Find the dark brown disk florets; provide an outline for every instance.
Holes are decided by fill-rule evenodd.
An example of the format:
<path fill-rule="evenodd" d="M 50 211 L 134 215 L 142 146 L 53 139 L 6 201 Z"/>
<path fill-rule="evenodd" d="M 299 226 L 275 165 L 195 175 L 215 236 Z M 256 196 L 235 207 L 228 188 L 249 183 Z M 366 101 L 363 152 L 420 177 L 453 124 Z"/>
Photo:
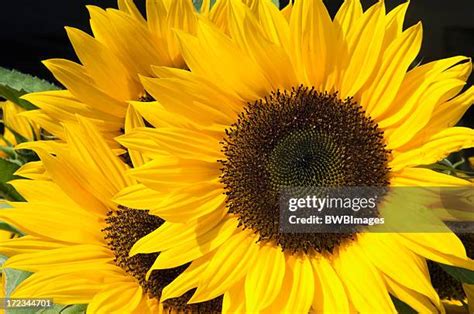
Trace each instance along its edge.
<path fill-rule="evenodd" d="M 159 299 L 163 289 L 183 272 L 190 265 L 184 265 L 176 268 L 153 271 L 148 280 L 144 277 L 160 253 L 144 254 L 140 254 L 130 257 L 129 254 L 131 248 L 141 238 L 160 227 L 164 222 L 161 218 L 148 214 L 148 210 L 138 210 L 121 207 L 118 210 L 109 212 L 106 219 L 107 227 L 103 229 L 108 245 L 115 255 L 115 263 L 129 274 L 135 278 L 146 292 L 152 297 Z M 187 305 L 188 300 L 192 297 L 193 291 L 190 291 L 178 298 L 167 300 L 163 304 L 166 309 L 189 313 L 216 313 L 221 311 L 222 301 L 222 297 L 206 302 Z"/>
<path fill-rule="evenodd" d="M 432 284 L 441 299 L 455 300 L 462 301 L 467 297 L 462 287 L 462 283 L 454 278 L 447 272 L 435 262 L 431 261 L 427 261 L 428 267 Z M 464 245 L 466 253 L 469 258 L 474 258 L 474 234 L 467 233 L 457 235 Z"/>
<path fill-rule="evenodd" d="M 284 234 L 279 232 L 279 198 L 282 189 L 288 187 L 341 187 L 354 186 L 386 187 L 389 182 L 389 169 L 387 165 L 389 153 L 385 148 L 383 133 L 372 119 L 366 115 L 362 107 L 351 99 L 341 100 L 335 94 L 321 93 L 307 87 L 300 87 L 287 91 L 278 91 L 263 99 L 248 104 L 237 120 L 226 132 L 226 137 L 223 142 L 223 149 L 226 159 L 221 161 L 222 167 L 221 181 L 225 186 L 228 202 L 229 211 L 239 217 L 242 226 L 255 230 L 259 235 L 261 240 L 275 241 L 283 250 L 294 252 L 315 250 L 319 252 L 330 252 L 344 241 L 354 238 L 354 234 Z"/>

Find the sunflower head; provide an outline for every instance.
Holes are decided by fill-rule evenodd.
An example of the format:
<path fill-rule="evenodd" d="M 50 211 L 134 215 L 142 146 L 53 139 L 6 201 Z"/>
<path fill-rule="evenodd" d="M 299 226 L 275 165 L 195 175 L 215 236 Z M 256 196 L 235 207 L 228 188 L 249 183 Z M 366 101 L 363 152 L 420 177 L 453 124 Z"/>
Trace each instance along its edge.
<path fill-rule="evenodd" d="M 312 88 L 300 86 L 288 91 L 278 91 L 247 105 L 238 119 L 226 132 L 223 148 L 225 159 L 221 161 L 222 167 L 221 181 L 225 188 L 229 212 L 238 216 L 243 226 L 253 229 L 260 236 L 260 240 L 272 240 L 284 250 L 307 252 L 313 250 L 320 252 L 329 252 L 346 240 L 353 238 L 353 234 L 334 235 L 300 234 L 280 233 L 278 220 L 280 208 L 280 197 L 283 191 L 303 187 L 306 191 L 314 187 L 358 187 L 362 186 L 383 187 L 389 185 L 389 174 L 388 161 L 390 154 L 385 148 L 383 133 L 372 119 L 366 116 L 363 108 L 351 99 L 341 100 L 335 94 L 321 93 Z"/>

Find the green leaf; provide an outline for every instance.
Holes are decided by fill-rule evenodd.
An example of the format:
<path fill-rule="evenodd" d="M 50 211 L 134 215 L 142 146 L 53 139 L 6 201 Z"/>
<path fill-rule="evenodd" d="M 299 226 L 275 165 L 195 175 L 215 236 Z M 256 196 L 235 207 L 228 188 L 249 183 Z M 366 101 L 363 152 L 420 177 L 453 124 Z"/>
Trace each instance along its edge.
<path fill-rule="evenodd" d="M 19 167 L 19 165 L 11 161 L 4 159 L 0 159 L 0 195 L 9 200 L 16 201 L 24 201 L 24 198 L 9 184 L 7 182 L 14 179 L 19 178 L 13 174 Z"/>
<path fill-rule="evenodd" d="M 43 91 L 50 90 L 58 90 L 59 88 L 53 84 L 46 81 L 30 75 L 19 72 L 15 70 L 11 70 L 1 67 L 0 68 L 0 85 L 6 85 L 15 90 L 19 91 L 23 91 L 27 93 Z"/>
<path fill-rule="evenodd" d="M 280 1 L 278 0 L 272 0 L 272 2 L 278 7 L 276 8 L 280 8 Z"/>
<path fill-rule="evenodd" d="M 193 0 L 193 4 L 197 11 L 200 11 L 202 6 L 203 0 Z M 211 0 L 210 3 L 210 4 L 211 9 L 214 4 L 215 4 L 216 0 Z"/>
<path fill-rule="evenodd" d="M 1 67 L 0 68 L 0 96 L 17 104 L 27 110 L 37 109 L 34 105 L 27 101 L 20 98 L 23 95 L 27 93 L 59 89 L 58 87 L 46 81 L 30 75 L 19 72 L 15 70 L 11 70 Z"/>
<path fill-rule="evenodd" d="M 8 258 L 9 257 L 0 254 L 0 267 L 3 267 L 3 265 Z"/>
<path fill-rule="evenodd" d="M 60 313 L 63 314 L 73 314 L 86 313 L 87 308 L 87 304 L 78 304 L 76 305 L 65 305 L 67 306 L 62 305 L 58 305 L 58 306 L 62 306 L 62 309 L 58 312 Z M 53 314 L 52 311 L 51 314 Z M 59 313 L 57 312 L 55 312 L 55 313 Z"/>
<path fill-rule="evenodd" d="M 0 183 L 0 196 L 1 196 L 8 200 L 20 202 L 26 201 L 25 200 L 10 184 Z"/>
<path fill-rule="evenodd" d="M 5 159 L 0 159 L 0 182 L 5 183 L 15 178 L 14 174 L 13 174 L 19 167 L 18 165 Z"/>
<path fill-rule="evenodd" d="M 459 281 L 463 283 L 472 284 L 474 284 L 474 271 L 449 265 L 443 264 L 437 264 L 444 270 L 454 278 Z"/>
<path fill-rule="evenodd" d="M 22 233 L 15 228 L 4 222 L 0 222 L 0 230 L 8 231 L 14 233 L 22 235 Z"/>
<path fill-rule="evenodd" d="M 9 268 L 5 268 L 3 273 L 5 277 L 5 297 L 8 298 L 15 288 L 23 281 L 29 277 L 29 276 L 33 273 Z"/>
<path fill-rule="evenodd" d="M 417 312 L 404 302 L 393 296 L 391 296 L 391 298 L 396 309 L 398 314 L 416 314 Z"/>
<path fill-rule="evenodd" d="M 192 1 L 194 6 L 197 11 L 201 11 L 199 10 L 201 9 L 203 0 L 194 0 Z"/>
<path fill-rule="evenodd" d="M 20 98 L 23 95 L 27 93 L 23 91 L 18 91 L 2 83 L 0 83 L 0 96 L 18 105 L 27 110 L 32 110 L 36 109 L 36 106 L 35 106 L 29 102 Z"/>

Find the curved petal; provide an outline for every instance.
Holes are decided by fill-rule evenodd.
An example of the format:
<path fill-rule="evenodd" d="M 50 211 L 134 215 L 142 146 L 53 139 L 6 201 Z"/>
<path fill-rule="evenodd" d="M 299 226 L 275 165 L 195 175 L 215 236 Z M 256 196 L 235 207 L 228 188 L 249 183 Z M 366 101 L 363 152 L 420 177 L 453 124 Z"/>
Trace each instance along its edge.
<path fill-rule="evenodd" d="M 59 269 L 63 271 L 68 270 L 72 272 L 90 269 L 105 270 L 112 270 L 117 268 L 113 263 L 113 253 L 107 249 L 97 245 L 75 245 L 73 246 L 68 246 L 47 250 L 40 250 L 35 252 L 16 255 L 8 259 L 3 266 L 6 268 L 14 268 L 32 272 L 45 271 L 53 271 Z"/>
<path fill-rule="evenodd" d="M 348 294 L 357 311 L 362 312 L 369 312 L 392 313 L 396 311 L 388 293 L 386 285 L 379 270 L 375 268 L 373 264 L 368 260 L 359 243 L 354 243 L 349 246 L 341 250 L 340 254 L 334 261 L 334 267 L 340 278 L 342 278 Z M 367 290 L 372 293 L 367 294 Z"/>
<path fill-rule="evenodd" d="M 444 313 L 443 307 L 435 307 L 428 297 L 423 295 L 416 292 L 408 287 L 398 283 L 390 277 L 384 276 L 386 282 L 389 290 L 391 294 L 408 305 L 412 308 L 419 313 Z"/>
<path fill-rule="evenodd" d="M 253 264 L 257 255 L 258 244 L 255 244 L 256 239 L 251 235 L 251 231 L 245 230 L 239 232 L 227 240 L 216 252 L 210 261 L 208 265 L 200 277 L 199 284 L 195 293 L 189 301 L 189 303 L 195 303 L 210 300 L 224 293 L 237 283 L 247 274 L 249 269 Z"/>
<path fill-rule="evenodd" d="M 442 308 L 441 301 L 431 284 L 427 266 L 424 260 L 399 243 L 391 234 L 378 234 L 368 233 L 358 239 L 362 248 L 366 253 L 366 255 L 379 270 L 391 279 L 402 286 L 410 289 L 428 298 L 438 309 Z M 397 259 L 397 264 L 392 262 Z"/>
<path fill-rule="evenodd" d="M 422 141 L 419 146 L 415 147 L 403 152 L 393 152 L 394 159 L 389 163 L 393 171 L 398 171 L 404 168 L 422 165 L 432 164 L 447 157 L 451 153 L 467 148 L 474 147 L 474 130 L 469 128 L 461 127 L 452 127 L 431 135 Z"/>
<path fill-rule="evenodd" d="M 225 292 L 223 297 L 222 312 L 223 314 L 228 313 L 249 313 L 248 310 L 246 312 L 246 302 L 245 295 L 244 280 L 242 280 L 233 286 L 227 291 Z"/>
<path fill-rule="evenodd" d="M 285 257 L 278 247 L 273 247 L 269 245 L 260 247 L 254 265 L 250 268 L 246 277 L 244 286 L 245 296 L 246 311 L 250 313 L 255 313 L 271 305 L 279 294 L 285 273 L 286 265 Z"/>
<path fill-rule="evenodd" d="M 87 309 L 87 313 L 104 313 L 102 314 L 111 313 L 133 313 L 142 301 L 142 298 L 146 297 L 143 292 L 141 287 L 136 282 L 123 282 L 110 285 L 95 295 L 93 299 L 90 302 Z"/>
<path fill-rule="evenodd" d="M 236 233 L 238 223 L 237 219 L 227 217 L 221 224 L 201 236 L 181 244 L 178 244 L 169 250 L 163 251 L 158 257 L 147 273 L 147 277 L 154 269 L 163 269 L 176 267 L 185 264 L 210 252 L 218 248 L 234 234 Z"/>
<path fill-rule="evenodd" d="M 315 281 L 315 294 L 312 306 L 313 310 L 317 313 L 347 313 L 351 312 L 351 309 L 347 295 L 341 279 L 338 276 L 333 267 L 325 257 L 320 257 L 311 259 Z"/>
<path fill-rule="evenodd" d="M 399 172 L 394 174 L 391 180 L 391 186 L 422 186 L 429 187 L 450 186 L 465 187 L 474 185 L 468 180 L 434 171 L 430 169 L 424 168 L 405 168 Z"/>
<path fill-rule="evenodd" d="M 406 247 L 419 255 L 431 260 L 448 265 L 474 270 L 474 261 L 467 257 L 464 246 L 457 236 L 446 227 L 446 233 L 400 233 L 398 236 L 399 241 Z"/>

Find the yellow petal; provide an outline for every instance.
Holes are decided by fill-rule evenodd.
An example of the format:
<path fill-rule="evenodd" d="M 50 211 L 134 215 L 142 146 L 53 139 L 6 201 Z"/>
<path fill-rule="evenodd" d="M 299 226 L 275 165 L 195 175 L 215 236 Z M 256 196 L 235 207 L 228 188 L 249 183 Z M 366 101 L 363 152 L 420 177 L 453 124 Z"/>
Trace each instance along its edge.
<path fill-rule="evenodd" d="M 385 7 L 383 2 L 379 2 L 370 8 L 354 23 L 354 27 L 350 29 L 347 38 L 347 43 L 349 48 L 348 63 L 347 67 L 343 71 L 340 89 L 340 97 L 343 99 L 347 97 L 355 95 L 358 90 L 364 85 L 376 67 L 383 41 L 385 28 L 384 26 L 385 18 Z"/>
<path fill-rule="evenodd" d="M 425 296 L 434 304 L 439 308 L 443 308 L 441 302 L 436 292 L 432 287 L 426 264 L 424 260 L 405 247 L 399 244 L 396 239 L 390 234 L 381 234 L 368 233 L 359 238 L 362 249 L 366 252 L 366 255 L 379 270 L 399 284 Z M 394 259 L 399 262 L 393 263 Z"/>
<path fill-rule="evenodd" d="M 0 250 L 3 254 L 7 256 L 11 256 L 24 253 L 32 253 L 43 250 L 49 250 L 63 247 L 67 244 L 57 241 L 47 240 L 36 237 L 29 235 L 25 236 L 11 239 L 0 242 Z"/>
<path fill-rule="evenodd" d="M 463 71 L 459 71 L 459 68 L 465 68 L 464 64 L 469 60 L 466 57 L 460 56 L 434 61 L 414 68 L 407 73 L 396 97 L 393 104 L 403 104 L 395 113 L 395 107 L 385 116 L 378 123 L 380 128 L 384 129 L 396 127 L 408 118 L 416 109 L 420 105 L 420 100 L 423 95 L 429 95 L 426 91 L 434 84 L 447 79 L 452 79 L 465 80 Z"/>
<path fill-rule="evenodd" d="M 161 202 L 157 203 L 154 207 L 149 210 L 151 214 L 159 216 L 168 221 L 178 223 L 192 221 L 197 219 L 201 220 L 203 216 L 214 213 L 219 215 L 227 212 L 225 200 L 227 198 L 221 185 L 204 183 L 198 186 L 192 186 L 181 189 L 175 192 L 168 193 L 166 197 L 162 197 Z"/>
<path fill-rule="evenodd" d="M 129 106 L 126 113 L 125 122 L 124 126 L 125 134 L 136 128 L 145 126 L 145 123 L 143 119 L 139 114 L 135 108 L 131 106 Z M 149 161 L 149 158 L 146 158 L 144 155 L 137 151 L 129 149 L 128 153 L 129 153 L 132 163 L 134 167 L 138 167 Z"/>
<path fill-rule="evenodd" d="M 307 257 L 296 258 L 289 256 L 287 262 L 290 269 L 291 267 L 292 277 L 291 286 L 288 298 L 285 302 L 283 313 L 294 311 L 297 313 L 307 313 L 309 310 L 313 302 L 314 292 L 314 281 L 313 270 L 310 262 Z"/>
<path fill-rule="evenodd" d="M 422 141 L 418 147 L 414 147 L 404 152 L 394 152 L 394 159 L 389 163 L 393 171 L 398 171 L 404 168 L 420 165 L 425 165 L 434 163 L 447 157 L 450 153 L 458 151 L 465 148 L 469 148 L 474 146 L 474 130 L 466 127 L 452 127 L 431 135 Z"/>
<path fill-rule="evenodd" d="M 166 41 L 168 53 L 172 61 L 171 65 L 177 68 L 184 68 L 185 64 L 183 59 L 178 41 L 174 33 L 174 30 L 181 30 L 188 33 L 195 34 L 196 31 L 198 18 L 197 18 L 193 4 L 189 1 L 183 0 L 177 0 L 173 1 L 170 1 L 169 9 L 166 21 L 165 27 L 162 31 L 162 36 L 168 39 Z"/>
<path fill-rule="evenodd" d="M 122 11 L 126 12 L 132 16 L 138 21 L 142 23 L 143 23 L 147 22 L 145 20 L 136 6 L 133 1 L 134 0 L 118 0 L 118 8 Z M 147 1 L 150 2 L 157 2 L 155 1 Z"/>
<path fill-rule="evenodd" d="M 46 173 L 41 161 L 33 161 L 25 164 L 18 169 L 15 173 L 15 175 L 25 178 L 35 180 L 48 180 L 49 178 Z"/>
<path fill-rule="evenodd" d="M 71 200 L 60 188 L 59 186 L 54 183 L 50 181 L 34 180 L 14 180 L 9 182 L 28 202 L 49 202 L 53 203 L 57 202 L 64 205 L 67 207 L 74 208 L 75 211 L 81 210 L 76 203 Z"/>
<path fill-rule="evenodd" d="M 172 298 L 176 298 L 182 296 L 186 292 L 194 288 L 198 285 L 200 275 L 203 273 L 213 255 L 211 253 L 195 260 L 191 264 L 186 270 L 182 272 L 179 276 L 163 289 L 161 297 L 161 301 L 163 301 Z"/>
<path fill-rule="evenodd" d="M 459 187 L 464 186 L 472 186 L 471 182 L 467 180 L 453 176 L 434 171 L 430 169 L 422 168 L 406 168 L 399 172 L 400 173 L 395 173 L 391 180 L 391 186 L 423 186 L 428 187 L 451 186 L 455 186 Z"/>
<path fill-rule="evenodd" d="M 373 119 L 377 119 L 384 111 L 389 109 L 400 87 L 405 76 L 406 71 L 418 53 L 421 46 L 422 36 L 422 30 L 421 23 L 418 24 L 408 29 L 404 32 L 389 45 L 386 50 L 381 64 L 374 77 L 368 81 L 366 88 L 362 91 L 361 98 L 361 103 L 366 109 L 368 113 Z"/>
<path fill-rule="evenodd" d="M 151 65 L 171 65 L 171 61 L 169 56 L 162 45 L 156 39 L 145 25 L 126 13 L 113 9 L 108 9 L 106 13 L 109 25 L 101 26 L 109 29 L 113 32 L 109 38 L 113 42 L 107 46 L 117 47 L 117 53 L 124 62 L 128 62 L 128 66 L 132 68 L 130 72 L 145 75 L 151 75 Z M 95 17 L 91 11 L 93 21 Z M 129 44 L 133 41 L 133 45 Z"/>
<path fill-rule="evenodd" d="M 344 37 L 347 37 L 352 28 L 355 27 L 355 23 L 362 17 L 363 12 L 361 4 L 359 0 L 347 0 L 343 2 L 336 15 L 333 22 L 337 25 L 341 32 Z"/>
<path fill-rule="evenodd" d="M 254 263 L 258 246 L 255 242 L 256 239 L 251 235 L 251 231 L 246 230 L 239 232 L 225 241 L 224 245 L 220 246 L 210 261 L 208 265 L 200 277 L 199 283 L 196 291 L 188 303 L 195 303 L 210 300 L 222 294 L 242 279 L 247 273 L 249 269 Z"/>
<path fill-rule="evenodd" d="M 86 181 L 82 179 L 87 172 L 87 171 L 81 174 L 70 165 L 64 159 L 62 155 L 56 155 L 56 159 L 43 151 L 42 148 L 36 149 L 32 148 L 39 154 L 42 162 L 48 174 L 55 183 L 59 186 L 61 186 L 62 191 L 68 195 L 73 201 L 81 206 L 81 208 L 101 216 L 105 215 L 107 211 L 106 206 L 98 199 L 88 191 Z M 39 143 L 34 141 L 35 145 Z"/>
<path fill-rule="evenodd" d="M 311 261 L 315 280 L 314 285 L 315 294 L 313 300 L 312 309 L 317 313 L 346 313 L 350 312 L 350 305 L 343 285 L 341 280 L 329 262 L 325 257 L 320 257 L 316 258 L 312 258 Z"/>
<path fill-rule="evenodd" d="M 468 90 L 454 98 L 442 104 L 435 109 L 431 118 L 425 130 L 424 130 L 415 138 L 422 140 L 427 134 L 431 134 L 436 133 L 440 131 L 445 128 L 451 127 L 458 123 L 464 114 L 470 107 L 474 102 L 474 88 L 472 85 Z"/>
<path fill-rule="evenodd" d="M 354 243 L 348 247 L 342 249 L 339 255 L 334 262 L 334 267 L 340 278 L 343 278 L 343 282 L 346 288 L 351 301 L 354 305 L 358 312 L 367 312 L 390 313 L 396 312 L 380 272 L 367 258 L 361 247 L 358 243 Z M 368 295 L 367 291 L 372 291 Z"/>
<path fill-rule="evenodd" d="M 123 101 L 137 97 L 141 89 L 133 80 L 129 75 L 127 70 L 116 56 L 105 46 L 94 38 L 79 30 L 71 27 L 66 27 L 67 33 L 76 53 L 84 67 L 87 73 L 100 88 L 115 99 Z"/>
<path fill-rule="evenodd" d="M 260 246 L 254 265 L 250 269 L 245 279 L 245 283 L 244 287 L 245 295 L 246 311 L 250 313 L 256 313 L 272 304 L 280 291 L 285 273 L 286 266 L 286 262 L 283 254 L 278 247 L 274 247 L 270 245 Z"/>
<path fill-rule="evenodd" d="M 154 160 L 138 168 L 129 170 L 130 175 L 137 179 L 147 186 L 158 191 L 166 191 L 173 187 L 177 188 L 185 186 L 189 184 L 199 184 L 212 182 L 217 183 L 219 177 L 221 173 L 219 164 L 216 162 L 211 163 L 202 161 L 182 159 L 177 159 L 173 157 L 163 156 L 162 158 Z"/>
<path fill-rule="evenodd" d="M 61 59 L 52 59 L 43 62 L 46 66 L 62 84 L 66 86 L 69 91 L 76 97 L 85 103 L 89 104 L 98 110 L 117 117 L 123 118 L 125 115 L 126 103 L 117 100 L 108 95 L 92 83 L 90 78 L 86 73 L 82 66 L 70 61 Z"/>
<path fill-rule="evenodd" d="M 455 96 L 461 87 L 465 85 L 465 82 L 457 79 L 450 79 L 437 82 L 430 86 L 420 98 L 419 103 L 420 104 L 408 118 L 394 129 L 389 131 L 387 135 L 387 149 L 396 149 L 408 143 L 420 131 L 428 124 L 431 116 L 436 106 Z"/>
<path fill-rule="evenodd" d="M 298 84 L 289 56 L 285 50 L 280 46 L 270 41 L 265 35 L 260 25 L 248 8 L 244 4 L 237 2 L 230 2 L 233 8 L 229 21 L 231 37 L 236 40 L 239 44 L 255 62 L 259 66 L 260 70 L 264 74 L 272 89 L 273 90 L 290 88 Z M 273 5 L 265 1 L 268 5 Z"/>
<path fill-rule="evenodd" d="M 156 147 L 179 158 L 188 159 L 196 159 L 210 162 L 214 162 L 223 158 L 221 151 L 221 145 L 217 139 L 197 131 L 191 129 L 177 128 L 170 128 L 163 127 L 159 128 L 139 128 L 135 129 L 132 136 L 142 138 L 149 138 L 155 143 L 151 147 Z M 125 138 L 120 142 L 124 142 Z"/>
<path fill-rule="evenodd" d="M 303 60 L 308 78 L 311 85 L 319 89 L 324 86 L 326 78 L 333 70 L 336 60 L 332 52 L 335 50 L 335 33 L 333 29 L 333 23 L 322 0 L 317 1 L 307 2 L 310 8 L 306 8 L 308 14 L 304 18 L 302 33 L 302 38 Z"/>
<path fill-rule="evenodd" d="M 59 120 L 51 117 L 40 110 L 30 110 L 32 111 L 27 111 L 21 114 L 35 123 L 43 128 L 56 137 L 60 139 L 64 139 L 64 131 L 62 126 Z"/>
<path fill-rule="evenodd" d="M 425 296 L 416 292 L 410 288 L 398 283 L 394 280 L 388 276 L 384 276 L 386 282 L 389 290 L 391 294 L 408 305 L 413 309 L 419 313 L 444 313 L 443 307 L 435 307 L 431 301 Z"/>
<path fill-rule="evenodd" d="M 384 38 L 384 47 L 385 47 L 401 34 L 403 29 L 406 12 L 408 8 L 410 2 L 408 1 L 401 4 L 396 7 L 388 13 L 386 17 L 387 23 L 386 30 Z"/>
<path fill-rule="evenodd" d="M 212 25 L 200 20 L 198 29 L 197 38 L 179 33 L 179 38 L 183 53 L 186 63 L 192 71 L 215 82 L 219 82 L 223 89 L 232 91 L 239 95 L 244 99 L 256 99 L 268 94 L 271 89 L 269 84 L 258 66 L 244 51 L 229 38 Z M 225 73 L 220 69 L 226 69 Z M 239 60 L 238 64 L 234 60 Z"/>
<path fill-rule="evenodd" d="M 182 265 L 202 256 L 214 250 L 219 247 L 231 237 L 236 231 L 238 223 L 237 219 L 232 217 L 228 217 L 216 227 L 199 237 L 181 244 L 177 244 L 170 249 L 161 253 L 160 254 L 148 272 L 147 277 L 155 269 L 163 269 L 176 267 Z"/>
<path fill-rule="evenodd" d="M 2 209 L 0 212 L 0 219 L 14 226 L 25 233 L 40 237 L 45 237 L 59 241 L 63 241 L 75 243 L 103 243 L 103 235 L 101 232 L 102 226 L 98 223 L 96 218 L 84 212 L 80 213 L 58 204 L 48 203 L 11 203 L 14 208 L 10 209 Z M 77 225 L 88 226 L 88 228 L 78 228 Z"/>
<path fill-rule="evenodd" d="M 142 288 L 135 282 L 124 282 L 111 285 L 95 295 L 88 305 L 87 311 L 91 313 L 133 313 L 142 301 L 142 298 L 146 297 L 143 292 Z"/>
<path fill-rule="evenodd" d="M 83 165 L 94 172 L 89 171 L 88 176 L 88 181 L 95 187 L 90 192 L 94 194 L 99 187 L 103 187 L 106 194 L 101 196 L 105 202 L 109 202 L 110 198 L 123 188 L 134 183 L 125 173 L 127 167 L 114 153 L 105 142 L 96 129 L 89 121 L 83 118 L 78 118 L 79 128 L 74 124 L 65 124 L 66 136 L 69 146 L 73 153 L 72 155 L 80 156 Z M 91 151 L 90 147 L 94 147 L 94 151 Z"/>
<path fill-rule="evenodd" d="M 104 288 L 104 278 L 112 279 L 110 271 L 92 270 L 76 272 L 47 271 L 35 273 L 19 284 L 10 296 L 13 298 L 53 298 L 54 302 L 58 304 L 88 304 L 98 292 Z"/>
<path fill-rule="evenodd" d="M 277 44 L 282 47 L 283 47 L 287 52 L 289 48 L 290 32 L 288 23 L 283 14 L 281 14 L 276 6 L 268 1 L 257 1 L 258 7 L 258 13 L 259 19 L 262 29 L 265 33 L 267 38 L 271 40 L 273 43 Z"/>
<path fill-rule="evenodd" d="M 176 113 L 185 117 L 192 117 L 194 125 L 206 126 L 214 124 L 230 125 L 236 119 L 236 112 L 232 110 L 234 108 L 227 104 L 231 104 L 235 97 L 230 98 L 225 95 L 219 95 L 222 88 L 222 86 L 213 90 L 209 90 L 209 86 L 205 86 L 202 81 L 176 78 L 165 78 L 155 79 L 142 77 L 142 83 L 150 94 L 167 110 L 172 113 Z M 220 99 L 226 103 L 226 106 L 221 105 Z M 183 122 L 176 121 L 172 124 L 183 124 Z M 161 122 L 160 126 L 164 126 Z"/>
<path fill-rule="evenodd" d="M 16 255 L 8 259 L 3 266 L 6 268 L 11 268 L 34 272 L 43 271 L 50 271 L 60 269 L 64 271 L 77 271 L 91 269 L 113 270 L 117 267 L 113 263 L 113 253 L 109 250 L 99 245 L 94 245 L 86 244 L 84 245 L 77 245 L 69 246 L 48 250 L 40 250 L 35 252 Z"/>
<path fill-rule="evenodd" d="M 136 184 L 130 186 L 123 189 L 117 194 L 113 197 L 115 202 L 126 207 L 137 209 L 145 209 L 149 210 L 154 208 L 157 204 L 159 200 L 164 196 L 156 191 L 148 188 L 142 184 Z"/>
<path fill-rule="evenodd" d="M 261 313 L 307 313 L 311 306 L 314 295 L 314 282 L 313 272 L 309 260 L 304 256 L 297 257 L 290 255 L 286 257 L 286 269 L 285 274 L 279 294 L 273 303 Z"/>
<path fill-rule="evenodd" d="M 233 286 L 227 291 L 225 292 L 223 297 L 222 312 L 223 314 L 228 313 L 252 313 L 247 310 L 246 312 L 246 302 L 245 295 L 244 280 L 242 279 L 241 281 Z"/>
<path fill-rule="evenodd" d="M 402 244 L 416 253 L 426 258 L 440 263 L 465 268 L 470 270 L 474 270 L 474 261 L 468 258 L 464 247 L 459 238 L 446 227 L 446 231 L 443 233 L 401 233 L 398 238 Z"/>
<path fill-rule="evenodd" d="M 216 211 L 199 219 L 184 223 L 172 223 L 168 221 L 164 222 L 162 226 L 143 237 L 134 244 L 129 253 L 130 257 L 137 254 L 148 254 L 172 249 L 176 246 L 187 242 L 194 241 L 217 226 L 221 222 L 224 217 L 225 213 L 224 211 Z"/>

